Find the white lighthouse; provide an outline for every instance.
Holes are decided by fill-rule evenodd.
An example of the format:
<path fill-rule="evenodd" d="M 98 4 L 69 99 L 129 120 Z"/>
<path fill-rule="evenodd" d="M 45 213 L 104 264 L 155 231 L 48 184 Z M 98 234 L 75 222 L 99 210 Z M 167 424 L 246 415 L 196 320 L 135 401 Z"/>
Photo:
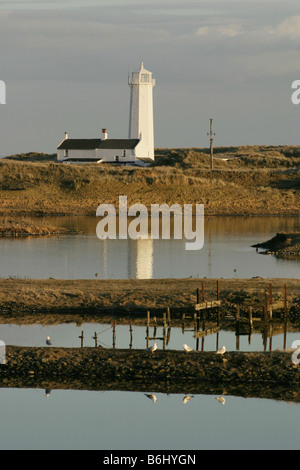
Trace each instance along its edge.
<path fill-rule="evenodd" d="M 68 163 L 113 163 L 119 165 L 128 165 L 147 166 L 152 164 L 154 159 L 154 136 L 153 113 L 153 88 L 156 82 L 152 77 L 152 73 L 145 69 L 142 63 L 139 71 L 133 72 L 131 78 L 129 77 L 128 83 L 131 88 L 130 105 L 129 134 L 129 139 L 121 139 L 109 138 L 106 128 L 102 128 L 102 135 L 93 139 L 77 138 L 73 139 L 68 137 L 68 133 L 65 133 L 64 139 L 57 148 L 57 161 Z"/>
<path fill-rule="evenodd" d="M 136 157 L 139 158 L 154 160 L 154 136 L 153 113 L 153 88 L 155 85 L 155 81 L 152 77 L 152 73 L 145 69 L 143 63 L 142 63 L 139 71 L 133 72 L 131 77 L 128 81 L 130 88 L 131 86 L 130 107 L 129 130 L 129 139 L 139 139 L 140 142 L 136 149 Z"/>

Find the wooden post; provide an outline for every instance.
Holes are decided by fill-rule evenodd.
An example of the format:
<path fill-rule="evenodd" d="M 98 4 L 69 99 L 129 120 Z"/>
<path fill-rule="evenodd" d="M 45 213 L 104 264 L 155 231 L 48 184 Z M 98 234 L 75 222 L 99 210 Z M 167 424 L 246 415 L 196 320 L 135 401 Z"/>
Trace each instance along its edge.
<path fill-rule="evenodd" d="M 236 315 L 236 349 L 239 350 L 239 341 L 240 323 L 240 308 L 241 307 L 237 306 Z"/>
<path fill-rule="evenodd" d="M 213 136 L 216 134 L 213 131 L 213 119 L 210 119 L 210 134 L 209 132 L 210 138 L 210 162 L 211 170 L 213 170 Z"/>
<path fill-rule="evenodd" d="M 202 302 L 205 302 L 205 295 L 204 282 L 202 282 Z"/>
<path fill-rule="evenodd" d="M 167 313 L 168 321 L 168 325 L 171 326 L 171 314 L 170 309 L 171 308 L 167 307 Z"/>
<path fill-rule="evenodd" d="M 113 325 L 113 349 L 115 349 L 116 341 L 116 322 L 114 322 Z"/>
<path fill-rule="evenodd" d="M 239 325 L 240 321 L 240 306 L 237 306 L 236 309 L 236 325 Z"/>
<path fill-rule="evenodd" d="M 198 287 L 197 289 L 196 295 L 197 297 L 197 304 L 201 303 L 200 302 L 200 291 Z"/>
<path fill-rule="evenodd" d="M 129 348 L 132 349 L 133 333 L 132 335 L 133 331 L 132 326 L 132 321 L 130 320 L 129 328 L 130 334 L 130 341 Z"/>
<path fill-rule="evenodd" d="M 163 331 L 163 350 L 165 350 L 166 344 L 166 338 L 167 340 L 166 331 L 166 326 L 164 326 Z"/>
<path fill-rule="evenodd" d="M 95 347 L 97 347 L 97 334 L 98 333 L 94 332 L 94 337 L 93 338 L 95 341 Z"/>
<path fill-rule="evenodd" d="M 166 317 L 166 312 L 163 312 L 163 328 L 166 328 L 167 324 Z"/>
<path fill-rule="evenodd" d="M 287 288 L 285 283 L 284 285 L 284 317 L 286 320 L 287 316 Z"/>
<path fill-rule="evenodd" d="M 154 322 L 153 337 L 154 338 L 156 338 L 157 326 L 157 322 L 156 315 L 153 320 Z"/>
<path fill-rule="evenodd" d="M 252 307 L 249 307 L 249 323 L 250 331 L 254 330 L 253 329 L 253 315 L 252 311 L 253 311 Z"/>
<path fill-rule="evenodd" d="M 168 327 L 167 334 L 167 346 L 169 344 L 171 332 L 171 327 Z"/>
<path fill-rule="evenodd" d="M 147 326 L 151 325 L 150 324 L 150 311 L 147 311 Z"/>
<path fill-rule="evenodd" d="M 81 335 L 79 337 L 81 340 L 81 347 L 83 347 L 84 332 L 82 331 L 81 330 Z"/>
<path fill-rule="evenodd" d="M 236 340 L 236 350 L 239 351 L 240 347 L 240 339 L 239 332 L 237 329 Z"/>
<path fill-rule="evenodd" d="M 267 306 L 267 293 L 265 288 L 265 296 L 264 309 L 264 313 L 265 321 L 269 321 L 268 320 L 267 311 L 268 313 Z"/>
<path fill-rule="evenodd" d="M 149 348 L 149 327 L 147 324 L 146 331 L 146 347 Z"/>

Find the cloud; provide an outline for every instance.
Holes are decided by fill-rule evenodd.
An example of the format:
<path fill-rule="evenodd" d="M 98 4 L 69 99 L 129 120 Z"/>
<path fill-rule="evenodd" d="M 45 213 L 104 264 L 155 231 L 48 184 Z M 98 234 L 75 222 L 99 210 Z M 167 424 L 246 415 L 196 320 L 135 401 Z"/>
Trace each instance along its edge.
<path fill-rule="evenodd" d="M 232 23 L 234 24 L 228 24 L 212 26 L 203 26 L 197 29 L 196 34 L 198 36 L 204 36 L 211 35 L 228 37 L 230 38 L 238 36 L 245 33 L 244 32 L 241 24 L 236 24 Z"/>
<path fill-rule="evenodd" d="M 270 28 L 269 33 L 272 37 L 272 35 L 279 37 L 277 38 L 284 38 L 291 39 L 291 40 L 300 38 L 300 15 L 297 15 L 286 19 L 275 27 L 276 28 Z"/>
<path fill-rule="evenodd" d="M 195 35 L 203 37 L 208 36 L 210 40 L 214 39 L 219 41 L 220 37 L 227 38 L 238 38 L 238 40 L 244 37 L 245 43 L 249 44 L 261 42 L 260 43 L 266 42 L 269 43 L 281 41 L 284 39 L 292 41 L 300 39 L 300 15 L 295 15 L 284 20 L 274 26 L 270 25 L 262 25 L 259 27 L 248 22 L 247 24 L 244 20 L 233 22 L 229 22 L 225 19 L 220 25 L 217 21 L 213 24 L 200 26 L 196 31 Z"/>

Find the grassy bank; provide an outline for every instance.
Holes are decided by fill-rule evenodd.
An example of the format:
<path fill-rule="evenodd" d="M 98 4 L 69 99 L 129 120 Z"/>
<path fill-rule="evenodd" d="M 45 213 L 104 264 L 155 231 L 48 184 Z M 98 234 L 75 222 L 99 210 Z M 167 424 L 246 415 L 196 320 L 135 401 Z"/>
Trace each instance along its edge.
<path fill-rule="evenodd" d="M 144 319 L 147 310 L 161 312 L 170 307 L 171 311 L 184 311 L 193 310 L 197 300 L 197 289 L 201 289 L 204 282 L 205 300 L 210 301 L 217 300 L 217 279 L 164 279 L 142 280 L 133 279 L 127 280 L 59 280 L 52 279 L 46 280 L 32 280 L 9 278 L 11 279 L 0 279 L 0 308 L 1 316 L 6 322 L 10 319 L 29 315 L 29 319 L 39 313 L 58 315 L 69 313 L 75 313 L 99 316 L 110 313 L 121 315 L 142 315 Z M 251 279 L 219 279 L 219 296 L 225 306 L 240 305 L 248 311 L 249 305 L 262 314 L 265 300 L 265 290 L 268 291 L 271 283 L 273 292 L 273 301 L 282 301 L 285 283 L 287 288 L 287 300 L 299 309 L 300 283 L 298 279 L 270 279 L 255 278 Z"/>
<path fill-rule="evenodd" d="M 0 237 L 18 237 L 39 236 L 62 235 L 70 233 L 77 233 L 76 231 L 50 225 L 45 225 L 41 223 L 35 222 L 34 224 L 30 221 L 25 218 L 22 218 L 17 221 L 13 220 L 8 217 L 0 222 Z"/>
<path fill-rule="evenodd" d="M 300 199 L 299 195 L 300 179 L 300 147 L 235 147 L 215 149 L 214 171 L 210 171 L 210 158 L 207 149 L 156 149 L 156 162 L 151 167 L 145 168 L 122 167 L 102 164 L 74 165 L 57 164 L 46 156 L 34 156 L 6 159 L 0 161 L 0 214 L 55 214 L 94 215 L 99 204 L 104 202 L 114 204 L 117 208 L 119 195 L 128 195 L 128 205 L 139 202 L 144 204 L 149 208 L 152 203 L 205 204 L 206 215 L 299 215 Z"/>

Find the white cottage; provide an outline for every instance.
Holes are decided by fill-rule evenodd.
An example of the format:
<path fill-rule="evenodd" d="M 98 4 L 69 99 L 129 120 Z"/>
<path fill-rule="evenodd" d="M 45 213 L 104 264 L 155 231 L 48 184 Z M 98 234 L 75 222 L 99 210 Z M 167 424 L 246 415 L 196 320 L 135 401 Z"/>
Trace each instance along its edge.
<path fill-rule="evenodd" d="M 132 77 L 128 82 L 131 89 L 129 127 L 129 139 L 109 139 L 107 133 L 107 129 L 102 129 L 102 138 L 90 139 L 69 139 L 67 132 L 64 139 L 57 148 L 57 161 L 67 163 L 89 163 L 93 162 L 100 163 L 104 162 L 111 163 L 145 166 L 154 161 L 153 101 L 153 95 L 152 90 L 155 84 L 155 80 L 151 78 L 153 74 L 145 69 L 142 62 L 139 71 L 132 73 Z"/>

